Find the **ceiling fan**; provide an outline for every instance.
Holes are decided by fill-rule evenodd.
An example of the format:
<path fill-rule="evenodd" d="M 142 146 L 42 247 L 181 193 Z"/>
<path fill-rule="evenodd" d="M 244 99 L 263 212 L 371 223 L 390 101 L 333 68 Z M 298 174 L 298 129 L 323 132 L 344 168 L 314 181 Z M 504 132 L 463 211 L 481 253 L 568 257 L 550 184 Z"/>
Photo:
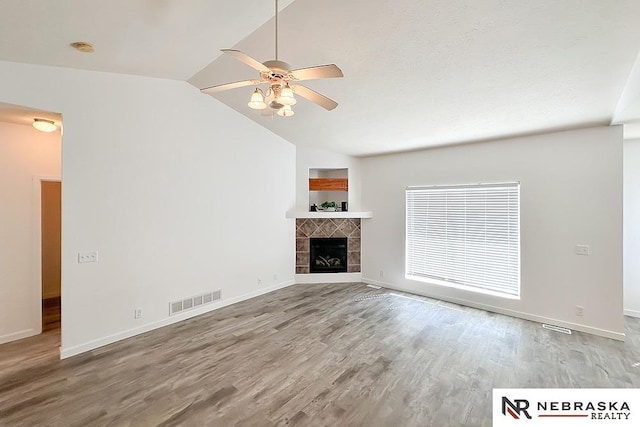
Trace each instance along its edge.
<path fill-rule="evenodd" d="M 294 93 L 328 110 L 333 110 L 339 104 L 327 97 L 297 82 L 307 80 L 343 77 L 342 71 L 334 64 L 323 65 L 292 70 L 288 63 L 278 60 L 278 0 L 275 0 L 275 60 L 270 60 L 263 63 L 238 50 L 230 49 L 220 50 L 260 72 L 260 79 L 241 81 L 213 86 L 201 89 L 201 92 L 211 95 L 223 91 L 252 85 L 256 87 L 248 104 L 250 108 L 263 111 L 263 115 L 272 116 L 274 112 L 283 117 L 293 116 L 294 112 L 291 106 L 297 103 Z M 265 93 L 257 86 L 262 84 L 269 85 Z"/>

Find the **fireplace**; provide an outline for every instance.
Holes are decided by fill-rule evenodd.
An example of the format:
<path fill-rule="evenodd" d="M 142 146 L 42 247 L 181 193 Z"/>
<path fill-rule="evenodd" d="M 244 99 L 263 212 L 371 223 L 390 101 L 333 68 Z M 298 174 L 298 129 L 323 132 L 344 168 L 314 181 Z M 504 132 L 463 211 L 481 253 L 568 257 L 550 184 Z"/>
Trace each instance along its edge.
<path fill-rule="evenodd" d="M 310 273 L 332 273 L 347 272 L 347 237 L 341 237 L 339 238 L 310 238 Z"/>
<path fill-rule="evenodd" d="M 347 238 L 347 252 L 346 273 L 359 273 L 361 270 L 360 266 L 361 234 L 361 218 L 296 218 L 296 274 L 311 274 L 311 263 L 310 243 L 312 239 L 321 238 Z M 328 273 L 333 271 L 322 271 Z M 344 265 L 343 268 L 341 272 L 344 272 Z"/>

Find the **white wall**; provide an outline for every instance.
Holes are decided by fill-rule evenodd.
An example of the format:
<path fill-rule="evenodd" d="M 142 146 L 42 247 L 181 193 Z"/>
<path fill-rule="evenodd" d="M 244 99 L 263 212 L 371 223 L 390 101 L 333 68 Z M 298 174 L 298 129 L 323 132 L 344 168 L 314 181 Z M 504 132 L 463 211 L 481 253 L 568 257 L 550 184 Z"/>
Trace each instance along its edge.
<path fill-rule="evenodd" d="M 361 210 L 361 182 L 360 159 L 346 155 L 324 150 L 306 147 L 298 146 L 296 150 L 296 211 L 309 211 L 309 169 L 320 168 L 335 169 L 344 168 L 348 168 L 348 182 L 349 190 L 348 195 L 349 211 L 357 211 Z"/>
<path fill-rule="evenodd" d="M 624 141 L 624 302 L 625 314 L 640 318 L 640 139 Z"/>
<path fill-rule="evenodd" d="M 388 286 L 534 320 L 546 322 L 620 339 L 623 335 L 622 278 L 622 126 L 594 128 L 369 158 L 362 160 L 362 200 L 364 208 L 374 212 L 374 218 L 363 222 L 362 247 L 363 279 Z M 404 190 L 408 185 L 454 184 L 521 181 L 521 300 L 512 300 L 408 280 L 404 276 L 404 235 L 405 231 Z M 591 256 L 579 256 L 574 253 L 575 244 L 590 244 Z M 575 305 L 584 306 L 584 317 L 575 315 Z"/>
<path fill-rule="evenodd" d="M 295 147 L 186 83 L 176 81 L 4 62 L 0 62 L 0 101 L 63 113 L 63 178 L 62 353 L 64 357 L 184 318 L 199 311 L 168 318 L 168 302 L 212 290 L 222 289 L 222 302 L 214 307 L 292 283 L 294 268 L 293 221 L 285 219 L 284 211 L 295 203 Z M 98 250 L 99 263 L 77 264 L 77 252 Z M 144 308 L 144 318 L 133 320 L 134 308 Z"/>
<path fill-rule="evenodd" d="M 61 138 L 59 132 L 49 133 L 42 133 L 29 126 L 5 123 L 0 122 L 0 343 L 11 341 L 40 333 L 41 329 L 41 286 L 35 266 L 39 252 L 36 246 L 36 220 L 39 213 L 36 186 L 39 181 L 37 177 L 60 177 L 61 152 Z"/>

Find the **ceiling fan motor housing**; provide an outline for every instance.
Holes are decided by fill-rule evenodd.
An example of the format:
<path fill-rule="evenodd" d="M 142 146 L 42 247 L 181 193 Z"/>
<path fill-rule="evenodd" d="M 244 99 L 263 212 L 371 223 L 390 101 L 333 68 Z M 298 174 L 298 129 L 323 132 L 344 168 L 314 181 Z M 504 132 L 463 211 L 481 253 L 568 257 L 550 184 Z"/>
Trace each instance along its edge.
<path fill-rule="evenodd" d="M 269 68 L 271 70 L 267 73 L 264 73 L 264 77 L 268 80 L 279 79 L 284 79 L 288 77 L 290 72 L 291 68 L 289 64 L 283 61 L 275 60 L 271 60 L 263 63 L 263 65 Z"/>

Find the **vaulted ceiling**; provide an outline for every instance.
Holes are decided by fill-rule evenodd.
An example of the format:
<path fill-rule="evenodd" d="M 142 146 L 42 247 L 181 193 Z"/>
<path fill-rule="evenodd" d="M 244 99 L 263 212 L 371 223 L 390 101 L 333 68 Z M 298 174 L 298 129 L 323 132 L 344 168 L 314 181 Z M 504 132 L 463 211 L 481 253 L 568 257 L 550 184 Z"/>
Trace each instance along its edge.
<path fill-rule="evenodd" d="M 360 156 L 602 124 L 629 123 L 628 136 L 640 136 L 640 64 L 636 63 L 640 49 L 640 3 L 636 0 L 538 0 L 531 2 L 496 0 L 280 0 L 280 58 L 296 68 L 335 62 L 344 72 L 345 78 L 307 82 L 307 86 L 339 102 L 338 108 L 329 112 L 302 99 L 294 107 L 296 115 L 290 118 L 267 118 L 246 106 L 253 88 L 247 87 L 217 94 L 215 98 L 293 143 L 312 146 Z M 114 0 L 107 2 L 79 0 L 23 0 L 3 3 L 0 26 L 0 60 L 23 62 L 186 80 L 198 88 L 233 81 L 257 78 L 255 70 L 219 52 L 220 48 L 237 48 L 261 61 L 274 59 L 273 4 L 271 0 L 216 1 L 206 0 Z M 80 54 L 69 47 L 70 41 L 92 41 L 97 51 L 91 55 Z"/>

